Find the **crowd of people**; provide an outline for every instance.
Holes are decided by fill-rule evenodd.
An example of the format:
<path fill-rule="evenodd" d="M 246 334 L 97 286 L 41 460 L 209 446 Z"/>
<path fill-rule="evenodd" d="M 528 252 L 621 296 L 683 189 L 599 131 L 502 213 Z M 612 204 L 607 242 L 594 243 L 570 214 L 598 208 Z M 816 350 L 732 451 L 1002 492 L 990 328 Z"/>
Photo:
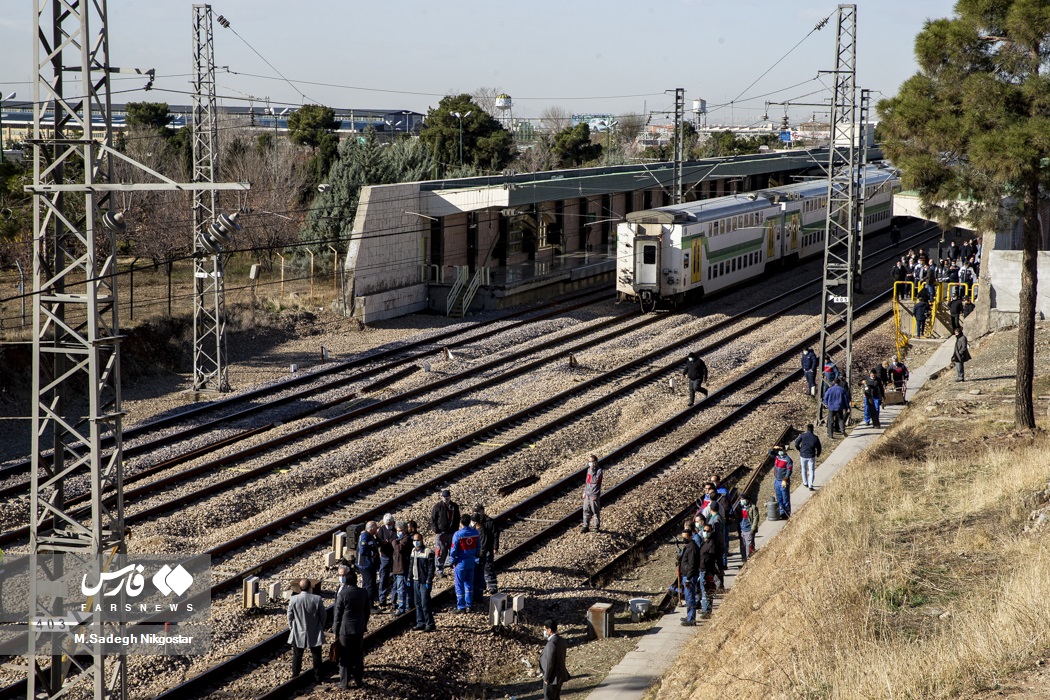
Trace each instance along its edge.
<path fill-rule="evenodd" d="M 947 300 L 952 332 L 961 327 L 961 319 L 971 311 L 974 294 L 967 294 L 965 290 L 973 288 L 979 277 L 982 244 L 979 239 L 971 239 L 959 246 L 953 241 L 947 248 L 941 250 L 943 257 L 938 260 L 931 258 L 924 249 L 911 250 L 896 263 L 891 273 L 894 282 L 906 282 L 914 284 L 916 302 L 913 311 L 916 326 L 915 331 L 917 337 L 927 336 L 933 315 L 933 305 L 938 299 Z M 902 298 L 910 297 L 904 286 L 898 288 L 898 295 Z M 967 287 L 946 287 L 954 284 L 967 285 Z M 950 295 L 946 293 L 946 288 L 953 289 Z"/>

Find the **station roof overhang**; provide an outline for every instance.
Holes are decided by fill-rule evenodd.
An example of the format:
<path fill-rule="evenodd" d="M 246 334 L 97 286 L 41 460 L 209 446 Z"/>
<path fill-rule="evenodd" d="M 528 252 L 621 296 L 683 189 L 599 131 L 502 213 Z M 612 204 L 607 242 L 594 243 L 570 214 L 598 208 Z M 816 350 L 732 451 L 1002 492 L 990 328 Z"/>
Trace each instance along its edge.
<path fill-rule="evenodd" d="M 892 215 L 895 217 L 900 216 L 907 216 L 937 223 L 937 221 L 924 214 L 922 210 L 922 198 L 917 190 L 905 190 L 893 195 Z M 972 231 L 977 232 L 973 224 L 965 217 L 975 203 L 967 200 L 959 199 L 954 202 L 961 215 L 957 228 L 961 228 Z M 1010 200 L 1006 200 L 1003 205 L 1008 205 Z M 943 207 L 947 203 L 942 203 Z"/>
<path fill-rule="evenodd" d="M 473 211 L 534 205 L 550 201 L 634 191 L 656 187 L 671 188 L 674 178 L 674 165 L 671 161 L 647 164 L 638 164 L 511 175 L 420 182 L 421 205 L 428 216 L 438 217 Z M 682 172 L 683 186 L 688 187 L 705 180 L 728 179 L 793 170 L 827 167 L 828 149 L 794 151 L 765 153 L 688 161 L 683 164 Z M 868 153 L 868 161 L 882 158 L 881 149 L 873 148 Z"/>

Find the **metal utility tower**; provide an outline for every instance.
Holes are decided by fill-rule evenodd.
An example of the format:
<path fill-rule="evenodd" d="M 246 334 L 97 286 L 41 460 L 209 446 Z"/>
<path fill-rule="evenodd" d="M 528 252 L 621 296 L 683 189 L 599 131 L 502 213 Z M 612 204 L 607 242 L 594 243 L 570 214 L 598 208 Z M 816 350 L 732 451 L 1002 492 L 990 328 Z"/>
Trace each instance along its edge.
<path fill-rule="evenodd" d="M 123 213 L 112 208 L 112 193 L 149 190 L 248 189 L 247 184 L 179 184 L 140 164 L 112 147 L 110 74 L 149 72 L 110 66 L 106 0 L 34 0 L 34 66 L 33 182 L 26 190 L 34 195 L 33 265 L 33 390 L 30 499 L 30 622 L 69 613 L 64 573 L 75 559 L 87 561 L 97 574 L 118 566 L 126 551 L 123 504 L 122 431 L 116 243 L 115 232 L 123 226 Z M 67 696 L 74 685 L 81 687 L 80 696 L 122 700 L 126 694 L 126 671 L 124 654 L 108 654 L 88 637 L 80 642 L 70 633 L 63 643 L 45 649 L 34 634 L 28 634 L 28 698 Z M 80 615 L 69 631 L 120 635 L 124 623 L 98 608 Z M 81 470 L 89 471 L 90 504 L 82 507 L 66 507 L 66 478 Z M 114 183 L 112 164 L 117 158 L 154 182 L 133 184 Z M 42 665 L 42 656 L 50 656 L 50 668 Z"/>
<path fill-rule="evenodd" d="M 870 115 L 870 90 L 861 88 L 858 113 L 859 131 L 858 146 L 860 151 L 859 155 L 857 197 L 857 241 L 855 282 L 855 291 L 859 293 L 863 292 L 862 285 L 863 261 L 863 252 L 865 233 L 865 211 L 867 195 L 866 182 L 866 174 L 868 143 L 868 127 Z"/>
<path fill-rule="evenodd" d="M 675 138 L 673 184 L 673 204 L 681 204 L 683 200 L 683 175 L 682 171 L 684 156 L 684 132 L 685 92 L 684 88 L 676 88 L 675 93 Z"/>
<path fill-rule="evenodd" d="M 835 69 L 832 73 L 834 84 L 830 129 L 827 205 L 822 306 L 822 325 L 818 359 L 822 364 L 829 355 L 835 360 L 848 386 L 852 386 L 852 330 L 855 282 L 860 277 L 857 269 L 858 239 L 858 177 L 861 150 L 858 146 L 856 136 L 856 46 L 857 4 L 840 4 L 838 8 Z M 825 418 L 825 407 L 818 400 L 818 421 Z M 820 396 L 827 387 L 822 378 Z"/>
<path fill-rule="evenodd" d="M 194 322 L 193 387 L 195 391 L 229 392 L 225 329 L 225 293 L 221 250 L 210 227 L 219 215 L 219 193 L 214 190 L 194 190 L 193 197 Z M 218 139 L 215 102 L 215 70 L 212 11 L 210 5 L 196 3 L 193 7 L 193 33 L 192 182 L 197 183 L 215 183 L 218 166 Z"/>

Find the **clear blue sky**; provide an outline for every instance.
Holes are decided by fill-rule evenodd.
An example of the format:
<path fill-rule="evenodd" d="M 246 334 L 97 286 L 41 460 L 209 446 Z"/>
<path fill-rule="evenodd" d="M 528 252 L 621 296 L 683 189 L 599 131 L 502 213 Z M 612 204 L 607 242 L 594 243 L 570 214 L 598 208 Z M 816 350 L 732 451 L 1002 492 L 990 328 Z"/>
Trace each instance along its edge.
<path fill-rule="evenodd" d="M 537 0 L 521 3 L 502 0 L 453 0 L 444 3 L 398 0 L 390 2 L 289 0 L 231 0 L 211 6 L 231 22 L 231 30 L 214 25 L 216 63 L 238 73 L 219 73 L 218 94 L 235 98 L 251 95 L 285 105 L 315 102 L 341 107 L 427 110 L 445 94 L 497 87 L 513 96 L 515 117 L 534 117 L 553 104 L 572 112 L 616 114 L 673 109 L 673 98 L 662 91 L 684 86 L 689 109 L 693 98 L 704 97 L 711 109 L 740 97 L 739 101 L 709 115 L 710 123 L 751 123 L 761 119 L 764 99 L 818 101 L 828 96 L 829 76 L 815 81 L 818 71 L 833 68 L 836 2 L 809 0 L 688 0 L 645 1 Z M 113 65 L 157 69 L 156 91 L 114 94 L 114 102 L 148 100 L 187 105 L 191 62 L 191 6 L 189 0 L 109 0 L 111 59 Z M 858 85 L 890 96 L 915 70 L 913 40 L 927 18 L 951 16 L 954 0 L 858 0 Z M 3 0 L 0 22 L 0 97 L 17 90 L 19 100 L 31 98 L 33 65 L 32 1 Z M 114 81 L 114 91 L 135 88 L 144 79 Z M 830 15 L 828 26 L 807 36 L 817 22 Z M 779 119 L 784 107 L 770 107 L 770 117 Z M 814 108 L 797 108 L 793 117 L 807 116 Z M 770 70 L 800 40 L 802 44 Z M 225 104 L 249 104 L 226 98 Z"/>

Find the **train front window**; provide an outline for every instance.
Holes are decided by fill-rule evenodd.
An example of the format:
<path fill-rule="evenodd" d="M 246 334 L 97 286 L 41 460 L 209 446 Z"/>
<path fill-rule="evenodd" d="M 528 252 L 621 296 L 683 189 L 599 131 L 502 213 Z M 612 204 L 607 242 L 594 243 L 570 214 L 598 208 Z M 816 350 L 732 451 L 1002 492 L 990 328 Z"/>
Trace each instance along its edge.
<path fill-rule="evenodd" d="M 647 245 L 643 247 L 643 264 L 651 265 L 656 264 L 656 246 L 652 245 Z"/>

